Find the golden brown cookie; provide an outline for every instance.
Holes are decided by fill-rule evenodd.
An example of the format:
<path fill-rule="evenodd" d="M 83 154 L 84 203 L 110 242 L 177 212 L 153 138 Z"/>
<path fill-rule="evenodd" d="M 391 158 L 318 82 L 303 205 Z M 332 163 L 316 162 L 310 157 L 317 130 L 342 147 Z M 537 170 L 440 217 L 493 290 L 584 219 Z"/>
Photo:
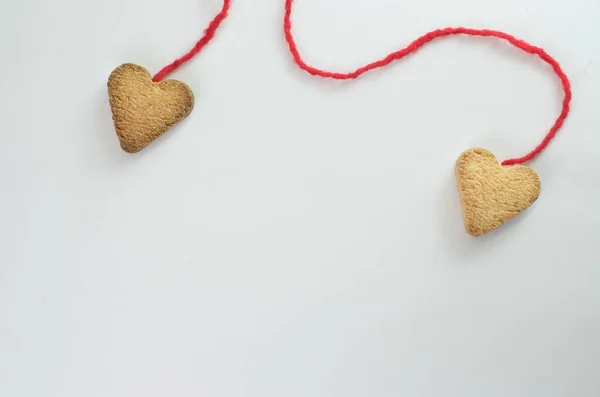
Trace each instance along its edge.
<path fill-rule="evenodd" d="M 491 152 L 483 149 L 475 148 L 462 153 L 456 162 L 456 177 L 461 200 L 465 226 L 468 233 L 474 236 L 481 236 L 497 228 L 533 204 L 540 194 L 540 181 L 538 176 L 531 168 L 521 165 L 502 167 Z"/>
<path fill-rule="evenodd" d="M 174 80 L 167 80 L 159 82 L 153 82 L 150 73 L 144 68 L 134 64 L 124 64 L 115 69 L 111 74 L 108 81 L 108 90 L 115 128 L 123 150 L 130 153 L 138 152 L 144 148 L 174 125 L 185 118 L 191 113 L 194 103 L 194 97 L 190 88 L 184 83 Z"/>

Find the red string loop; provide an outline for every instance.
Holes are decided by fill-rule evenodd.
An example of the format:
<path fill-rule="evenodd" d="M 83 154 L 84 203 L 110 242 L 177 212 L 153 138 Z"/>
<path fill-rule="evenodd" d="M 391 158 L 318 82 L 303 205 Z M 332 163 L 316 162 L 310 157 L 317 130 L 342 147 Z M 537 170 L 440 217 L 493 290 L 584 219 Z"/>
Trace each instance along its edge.
<path fill-rule="evenodd" d="M 300 55 L 291 30 L 292 26 L 291 19 L 293 0 L 285 0 L 284 34 L 294 61 L 301 69 L 312 75 L 339 80 L 355 79 L 369 71 L 386 66 L 395 61 L 401 60 L 408 55 L 414 53 L 428 43 L 436 39 L 453 35 L 463 35 L 498 38 L 506 41 L 512 45 L 530 54 L 535 55 L 551 66 L 553 70 L 560 80 L 564 91 L 564 97 L 560 114 L 540 144 L 529 153 L 521 157 L 503 161 L 502 165 L 506 166 L 523 163 L 533 159 L 544 150 L 562 126 L 569 113 L 572 95 L 570 81 L 557 61 L 543 49 L 532 45 L 511 35 L 499 31 L 484 29 L 471 29 L 462 27 L 438 29 L 421 36 L 404 48 L 392 53 L 381 59 L 361 67 L 351 72 L 346 73 L 332 72 L 316 68 L 307 64 Z"/>
<path fill-rule="evenodd" d="M 231 4 L 231 0 L 224 0 L 223 5 L 221 10 L 209 24 L 200 40 L 195 45 L 188 53 L 177 59 L 172 63 L 166 66 L 153 77 L 153 81 L 156 82 L 162 81 L 165 77 L 181 66 L 181 65 L 190 60 L 195 56 L 208 44 L 215 34 L 220 25 L 227 16 Z"/>

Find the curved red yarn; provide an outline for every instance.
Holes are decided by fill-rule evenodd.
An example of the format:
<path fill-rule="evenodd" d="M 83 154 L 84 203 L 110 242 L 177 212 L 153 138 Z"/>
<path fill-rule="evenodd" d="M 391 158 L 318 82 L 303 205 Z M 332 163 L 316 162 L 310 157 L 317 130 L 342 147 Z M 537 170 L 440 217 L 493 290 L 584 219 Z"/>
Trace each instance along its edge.
<path fill-rule="evenodd" d="M 226 18 L 231 4 L 231 0 L 224 0 L 223 5 L 221 10 L 210 23 L 204 32 L 203 36 L 201 38 L 189 52 L 176 60 L 172 63 L 166 66 L 153 77 L 153 81 L 158 82 L 164 79 L 164 78 L 186 62 L 190 60 L 201 51 L 208 42 L 214 37 L 215 33 L 224 19 Z"/>
<path fill-rule="evenodd" d="M 537 56 L 550 65 L 560 80 L 564 90 L 564 96 L 561 113 L 540 144 L 527 154 L 521 157 L 503 161 L 502 165 L 507 166 L 526 162 L 534 158 L 543 151 L 562 126 L 569 113 L 572 95 L 570 81 L 556 60 L 547 53 L 544 49 L 534 46 L 503 32 L 485 29 L 471 29 L 462 27 L 438 29 L 421 36 L 404 48 L 392 53 L 381 59 L 361 67 L 352 72 L 342 73 L 326 71 L 308 65 L 301 57 L 291 31 L 291 17 L 293 0 L 285 0 L 284 34 L 295 63 L 302 69 L 312 75 L 340 80 L 354 79 L 371 70 L 383 67 L 406 56 L 415 52 L 428 43 L 438 38 L 454 35 L 463 35 L 487 37 L 494 37 L 505 40 L 514 46 L 526 52 Z"/>

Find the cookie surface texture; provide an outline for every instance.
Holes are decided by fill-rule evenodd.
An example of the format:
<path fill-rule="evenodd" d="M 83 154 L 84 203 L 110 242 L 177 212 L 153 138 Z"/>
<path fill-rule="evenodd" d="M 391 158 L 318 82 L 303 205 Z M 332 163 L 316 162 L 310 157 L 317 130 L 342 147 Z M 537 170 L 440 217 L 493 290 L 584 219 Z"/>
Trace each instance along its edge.
<path fill-rule="evenodd" d="M 143 149 L 177 123 L 185 118 L 191 113 L 194 103 L 194 97 L 190 88 L 184 83 L 174 80 L 166 80 L 159 82 L 153 82 L 150 73 L 143 67 L 133 64 L 123 64 L 115 69 L 111 74 L 108 81 L 108 92 L 116 132 L 123 150 L 130 153 L 136 153 Z"/>
<path fill-rule="evenodd" d="M 481 236 L 497 228 L 533 204 L 540 195 L 540 181 L 538 176 L 531 168 L 521 165 L 502 167 L 492 153 L 484 149 L 475 148 L 468 150 L 461 154 L 456 163 L 456 175 L 458 188 L 461 200 L 463 214 L 466 231 L 473 236 Z"/>

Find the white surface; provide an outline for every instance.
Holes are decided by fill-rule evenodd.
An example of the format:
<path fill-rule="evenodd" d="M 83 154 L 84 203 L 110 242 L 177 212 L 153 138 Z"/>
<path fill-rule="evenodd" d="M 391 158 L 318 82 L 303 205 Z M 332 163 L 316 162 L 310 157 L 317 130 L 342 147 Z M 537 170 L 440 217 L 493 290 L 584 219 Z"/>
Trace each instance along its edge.
<path fill-rule="evenodd" d="M 0 204 L 0 397 L 320 396 L 593 397 L 600 396 L 600 210 L 600 121 L 598 109 L 600 98 L 600 7 L 597 0 L 526 0 L 486 1 L 298 0 L 294 17 L 297 40 L 308 61 L 322 67 L 348 71 L 390 52 L 430 29 L 452 25 L 501 29 L 541 46 L 560 61 L 573 82 L 574 101 L 571 119 L 547 151 L 532 164 L 542 179 L 543 195 L 526 214 L 485 238 L 473 239 L 464 233 L 453 173 L 456 156 L 471 146 L 485 146 L 502 159 L 523 154 L 537 144 L 557 115 L 561 98 L 558 81 L 543 63 L 493 40 L 455 38 L 437 42 L 409 59 L 354 82 L 339 83 L 311 78 L 293 66 L 282 39 L 282 0 L 237 0 L 216 39 L 199 58 L 172 75 L 193 87 L 198 105 L 189 119 L 138 156 L 121 152 L 112 125 L 105 84 L 110 71 L 122 62 L 137 62 L 153 72 L 190 47 L 220 6 L 220 0 L 121 0 L 87 1 L 3 0 L 0 7 L 1 88 Z"/>

